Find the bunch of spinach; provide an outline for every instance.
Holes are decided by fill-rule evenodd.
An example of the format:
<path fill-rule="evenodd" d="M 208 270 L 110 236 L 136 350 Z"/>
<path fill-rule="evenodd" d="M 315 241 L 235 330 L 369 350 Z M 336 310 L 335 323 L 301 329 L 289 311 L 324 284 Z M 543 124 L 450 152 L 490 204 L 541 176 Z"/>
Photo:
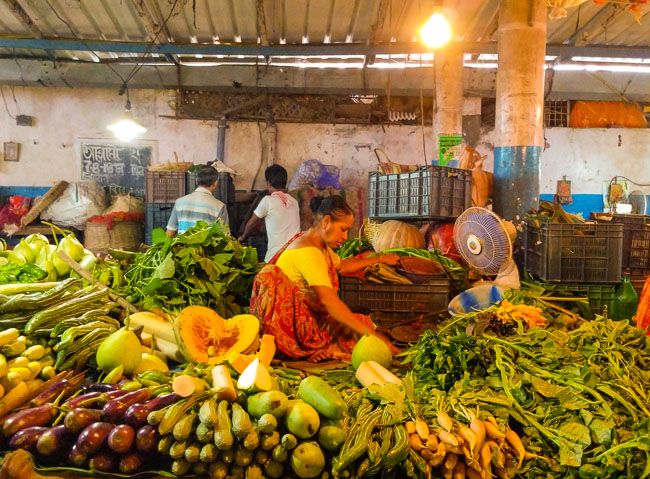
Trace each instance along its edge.
<path fill-rule="evenodd" d="M 406 362 L 411 363 L 417 374 L 416 392 L 418 397 L 427 402 L 429 413 L 433 418 L 442 400 L 456 410 L 473 407 L 508 424 L 523 436 L 527 450 L 540 457 L 527 461 L 517 475 L 524 478 L 551 477 L 573 478 L 594 477 L 610 478 L 619 477 L 650 478 L 650 340 L 639 330 L 628 324 L 599 317 L 572 331 L 534 328 L 526 331 L 521 326 L 515 335 L 503 338 L 485 335 L 478 337 L 466 335 L 463 322 L 449 323 L 444 331 L 427 331 L 416 345 L 406 352 Z"/>
<path fill-rule="evenodd" d="M 119 293 L 147 310 L 157 307 L 174 314 L 189 305 L 198 305 L 212 308 L 223 317 L 228 318 L 248 310 L 253 280 L 259 268 L 257 249 L 242 246 L 235 238 L 229 235 L 228 227 L 219 222 L 210 224 L 201 221 L 181 235 L 171 238 L 160 229 L 153 231 L 153 245 L 145 252 L 137 255 L 125 275 L 126 281 Z"/>

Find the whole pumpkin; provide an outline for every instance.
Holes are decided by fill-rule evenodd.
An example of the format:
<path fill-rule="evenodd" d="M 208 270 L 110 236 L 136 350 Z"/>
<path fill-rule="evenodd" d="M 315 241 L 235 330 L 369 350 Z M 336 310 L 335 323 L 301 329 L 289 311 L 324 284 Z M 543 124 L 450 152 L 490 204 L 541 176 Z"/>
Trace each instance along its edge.
<path fill-rule="evenodd" d="M 422 232 L 415 226 L 396 220 L 390 220 L 381 224 L 378 228 L 373 240 L 373 247 L 376 252 L 381 252 L 393 248 L 403 248 L 407 247 L 418 248 L 425 248 L 425 241 Z"/>

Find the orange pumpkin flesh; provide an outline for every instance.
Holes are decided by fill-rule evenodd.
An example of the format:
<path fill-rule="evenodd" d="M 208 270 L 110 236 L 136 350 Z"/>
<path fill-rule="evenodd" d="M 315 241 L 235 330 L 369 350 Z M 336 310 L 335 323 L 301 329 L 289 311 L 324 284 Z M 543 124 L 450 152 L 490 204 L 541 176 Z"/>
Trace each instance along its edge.
<path fill-rule="evenodd" d="M 224 357 L 229 353 L 240 353 L 246 351 L 258 341 L 259 333 L 259 321 L 253 315 L 239 315 L 226 320 L 209 308 L 198 306 L 191 306 L 184 309 L 174 321 L 174 331 L 179 349 L 185 358 L 189 361 L 216 364 L 222 362 Z"/>

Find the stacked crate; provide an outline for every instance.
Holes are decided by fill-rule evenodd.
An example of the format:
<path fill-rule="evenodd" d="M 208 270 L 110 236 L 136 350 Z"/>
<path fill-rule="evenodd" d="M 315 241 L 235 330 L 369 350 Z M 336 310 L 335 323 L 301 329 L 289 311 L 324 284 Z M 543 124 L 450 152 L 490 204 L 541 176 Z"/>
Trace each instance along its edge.
<path fill-rule="evenodd" d="M 543 223 L 539 226 L 528 223 L 526 228 L 525 243 L 525 270 L 543 281 L 558 283 L 558 288 L 589 297 L 591 311 L 600 315 L 610 308 L 616 287 L 621 280 L 621 270 L 623 250 L 623 227 L 619 224 L 565 224 Z"/>
<path fill-rule="evenodd" d="M 621 271 L 622 275 L 629 277 L 636 290 L 640 294 L 646 279 L 650 274 L 650 216 L 646 215 L 618 214 L 613 214 L 611 221 L 607 221 L 607 225 L 612 223 L 622 225 L 623 230 Z"/>
<path fill-rule="evenodd" d="M 397 220 L 406 222 L 453 221 L 464 211 L 471 206 L 472 174 L 470 170 L 438 166 L 426 166 L 410 172 L 389 174 L 370 173 L 368 185 L 368 217 L 374 221 Z M 449 277 L 445 276 L 426 284 L 383 284 L 367 283 L 355 278 L 341 278 L 340 287 L 340 295 L 343 301 L 355 310 L 369 314 L 378 325 L 390 328 L 402 321 L 409 321 L 423 314 L 428 315 L 446 311 L 451 292 Z"/>

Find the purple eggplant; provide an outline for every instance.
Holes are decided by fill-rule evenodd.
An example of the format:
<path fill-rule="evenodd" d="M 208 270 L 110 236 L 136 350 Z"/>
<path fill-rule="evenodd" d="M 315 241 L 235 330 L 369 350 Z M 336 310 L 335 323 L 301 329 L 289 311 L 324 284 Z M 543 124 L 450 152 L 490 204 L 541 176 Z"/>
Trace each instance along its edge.
<path fill-rule="evenodd" d="M 32 407 L 40 406 L 49 403 L 54 402 L 60 395 L 62 399 L 66 399 L 73 392 L 75 385 L 71 383 L 68 379 L 60 379 L 52 384 L 40 394 L 29 402 L 29 406 Z"/>
<path fill-rule="evenodd" d="M 152 399 L 145 403 L 140 403 L 132 404 L 126 411 L 123 418 L 125 423 L 138 427 L 146 424 L 148 414 L 152 411 L 160 409 L 176 402 L 183 398 L 176 393 L 171 393 Z"/>
<path fill-rule="evenodd" d="M 129 451 L 133 444 L 135 436 L 135 431 L 131 426 L 122 424 L 114 427 L 109 434 L 107 440 L 108 445 L 111 450 L 119 454 L 123 454 Z"/>
<path fill-rule="evenodd" d="M 108 392 L 119 389 L 119 386 L 115 384 L 99 383 L 95 383 L 85 386 L 81 389 L 81 393 L 84 394 L 92 392 L 98 392 L 102 393 L 104 392 Z"/>
<path fill-rule="evenodd" d="M 49 429 L 48 427 L 33 426 L 35 427 L 28 427 L 20 430 L 13 435 L 8 445 L 13 449 L 23 449 L 34 453 L 36 449 L 36 444 L 41 435 Z"/>
<path fill-rule="evenodd" d="M 134 474 L 140 471 L 142 467 L 143 463 L 142 457 L 137 453 L 131 453 L 124 456 L 120 459 L 119 466 L 119 473 L 127 475 Z"/>
<path fill-rule="evenodd" d="M 43 433 L 37 442 L 37 450 L 39 454 L 47 456 L 53 456 L 61 453 L 69 449 L 72 438 L 71 433 L 62 424 L 57 426 L 53 427 Z"/>
<path fill-rule="evenodd" d="M 114 455 L 110 453 L 105 452 L 101 452 L 94 455 L 90 458 L 89 465 L 90 469 L 92 470 L 104 472 L 114 472 L 117 465 L 117 461 Z"/>
<path fill-rule="evenodd" d="M 83 454 L 88 455 L 94 454 L 96 452 L 101 448 L 112 429 L 113 429 L 114 425 L 106 422 L 96 422 L 86 427 L 80 434 L 76 442 L 77 449 Z"/>
<path fill-rule="evenodd" d="M 100 421 L 102 413 L 100 409 L 79 408 L 75 408 L 68 412 L 65 417 L 64 422 L 65 427 L 72 433 L 78 433 L 91 424 Z"/>
<path fill-rule="evenodd" d="M 97 392 L 93 392 L 82 395 L 67 401 L 66 405 L 68 408 L 85 407 L 93 407 L 95 406 L 100 407 L 112 400 L 127 394 L 127 391 L 117 390 L 113 390 L 105 393 Z"/>
<path fill-rule="evenodd" d="M 146 425 L 137 430 L 135 443 L 137 450 L 143 452 L 151 452 L 155 450 L 159 441 L 159 437 L 155 428 L 149 425 Z"/>
<path fill-rule="evenodd" d="M 79 468 L 86 468 L 88 460 L 87 456 L 81 453 L 75 445 L 73 445 L 69 453 L 68 458 L 68 463 L 73 466 Z"/>
<path fill-rule="evenodd" d="M 131 405 L 145 401 L 149 398 L 151 392 L 147 389 L 141 389 L 126 394 L 110 401 L 105 404 L 102 410 L 103 420 L 107 422 L 111 422 L 116 423 L 120 421 L 126 411 Z"/>
<path fill-rule="evenodd" d="M 57 411 L 53 405 L 48 403 L 40 406 L 19 411 L 6 418 L 3 424 L 2 429 L 3 435 L 8 438 L 12 436 L 21 429 L 34 426 L 42 426 L 46 425 L 53 420 L 57 413 Z"/>

